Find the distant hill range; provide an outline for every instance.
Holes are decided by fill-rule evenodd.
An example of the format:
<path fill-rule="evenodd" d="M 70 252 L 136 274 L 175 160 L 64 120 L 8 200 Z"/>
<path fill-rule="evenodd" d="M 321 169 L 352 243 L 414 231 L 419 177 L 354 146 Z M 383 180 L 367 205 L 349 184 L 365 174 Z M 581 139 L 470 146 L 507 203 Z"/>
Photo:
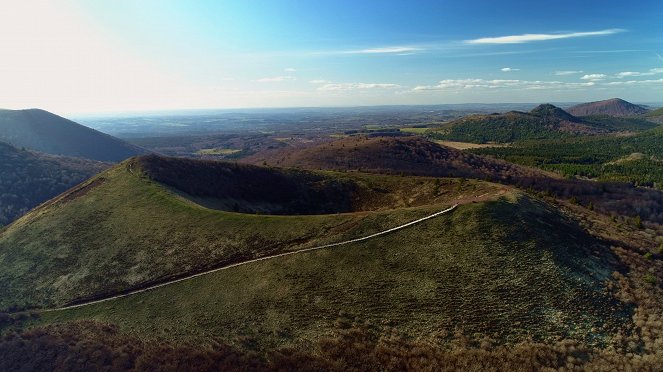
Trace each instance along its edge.
<path fill-rule="evenodd" d="M 646 108 L 639 106 L 618 98 L 615 98 L 606 100 L 586 103 L 573 106 L 566 110 L 571 114 L 577 116 L 604 115 L 619 117 L 625 117 L 642 115 L 648 112 Z"/>
<path fill-rule="evenodd" d="M 47 155 L 19 149 L 0 141 L 0 225 L 5 225 L 34 207 L 54 197 L 93 175 L 107 168 L 110 164 L 84 159 Z"/>
<path fill-rule="evenodd" d="M 38 109 L 28 109 L 24 110 L 0 110 L 0 140 L 19 148 L 25 148 L 50 154 L 84 158 L 101 161 L 117 162 L 133 156 L 143 154 L 148 151 L 116 138 L 79 124 L 49 112 Z"/>
<path fill-rule="evenodd" d="M 618 118 L 607 116 L 598 116 L 578 117 L 560 108 L 550 104 L 541 104 L 529 112 L 511 111 L 503 114 L 497 113 L 486 115 L 472 115 L 455 120 L 433 129 L 428 134 L 431 138 L 477 143 L 507 143 L 524 140 L 543 139 L 554 139 L 580 135 L 593 135 L 619 131 L 640 131 L 652 128 L 656 125 L 641 118 Z"/>

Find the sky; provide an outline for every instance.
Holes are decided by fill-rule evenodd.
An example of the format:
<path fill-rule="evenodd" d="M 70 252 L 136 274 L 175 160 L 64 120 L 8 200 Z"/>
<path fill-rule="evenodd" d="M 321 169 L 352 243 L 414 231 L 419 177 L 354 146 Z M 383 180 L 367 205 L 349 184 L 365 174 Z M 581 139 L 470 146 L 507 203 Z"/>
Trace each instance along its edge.
<path fill-rule="evenodd" d="M 213 108 L 339 106 L 419 104 L 528 102 L 583 102 L 617 97 L 636 102 L 663 102 L 663 0 L 626 1 L 560 0 L 536 1 L 488 1 L 254 0 L 0 0 L 0 108 L 40 107 L 60 114 Z"/>

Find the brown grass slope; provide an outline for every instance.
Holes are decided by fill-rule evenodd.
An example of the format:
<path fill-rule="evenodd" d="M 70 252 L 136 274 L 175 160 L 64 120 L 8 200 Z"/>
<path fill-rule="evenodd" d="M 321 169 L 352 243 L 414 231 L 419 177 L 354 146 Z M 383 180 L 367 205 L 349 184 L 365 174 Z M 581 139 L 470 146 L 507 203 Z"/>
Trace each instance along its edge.
<path fill-rule="evenodd" d="M 79 124 L 49 112 L 37 109 L 27 109 L 25 110 L 0 110 L 0 140 L 11 144 L 16 147 L 30 149 L 50 154 L 86 158 L 95 160 L 117 162 L 133 156 L 143 154 L 147 151 L 116 138 Z"/>
<path fill-rule="evenodd" d="M 396 138 L 386 137 L 380 138 L 352 137 L 310 148 L 284 150 L 275 152 L 263 152 L 244 159 L 243 161 L 276 166 L 297 167 L 309 169 L 320 169 L 447 177 L 462 177 L 492 181 L 538 191 L 554 196 L 569 199 L 573 198 L 584 205 L 592 204 L 599 212 L 633 217 L 638 216 L 644 220 L 663 223 L 663 193 L 657 190 L 633 187 L 633 185 L 621 183 L 594 182 L 574 179 L 564 179 L 553 174 L 516 165 L 495 159 L 466 153 L 458 150 L 442 146 L 424 139 L 412 136 Z"/>
<path fill-rule="evenodd" d="M 606 115 L 619 117 L 636 116 L 644 114 L 648 112 L 646 108 L 639 106 L 618 98 L 613 98 L 607 100 L 585 103 L 573 106 L 567 109 L 568 112 L 576 116 L 602 115 Z"/>

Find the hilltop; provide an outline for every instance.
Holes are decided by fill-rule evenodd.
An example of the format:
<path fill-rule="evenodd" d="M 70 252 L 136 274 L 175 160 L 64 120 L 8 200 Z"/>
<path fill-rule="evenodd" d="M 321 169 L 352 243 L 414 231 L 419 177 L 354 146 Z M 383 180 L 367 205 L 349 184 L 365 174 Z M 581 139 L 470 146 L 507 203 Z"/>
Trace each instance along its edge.
<path fill-rule="evenodd" d="M 116 138 L 79 124 L 49 112 L 37 109 L 15 110 L 4 110 L 0 111 L 0 140 L 19 148 L 26 148 L 49 154 L 84 158 L 101 161 L 117 162 L 133 156 L 146 153 L 145 150 Z"/>
<path fill-rule="evenodd" d="M 606 115 L 611 116 L 622 117 L 637 116 L 645 114 L 649 111 L 645 107 L 639 106 L 618 98 L 614 98 L 606 100 L 586 103 L 573 106 L 567 109 L 568 112 L 576 116 Z"/>
<path fill-rule="evenodd" d="M 18 149 L 6 143 L 0 142 L 0 225 L 6 225 L 29 210 L 59 194 L 108 167 L 108 164 L 90 160 L 49 155 Z"/>
<path fill-rule="evenodd" d="M 128 160 L 98 175 L 28 213 L 0 232 L 0 309 L 52 306 L 119 292 L 253 258 L 363 236 L 401 224 L 446 208 L 468 192 L 481 196 L 498 187 L 487 183 L 425 178 L 286 170 L 228 163 L 148 156 Z"/>

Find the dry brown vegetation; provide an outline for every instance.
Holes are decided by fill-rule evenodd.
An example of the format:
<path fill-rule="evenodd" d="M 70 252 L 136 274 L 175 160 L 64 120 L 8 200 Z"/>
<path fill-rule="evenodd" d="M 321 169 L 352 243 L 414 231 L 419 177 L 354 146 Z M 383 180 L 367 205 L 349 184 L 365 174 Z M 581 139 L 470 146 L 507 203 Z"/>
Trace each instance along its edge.
<path fill-rule="evenodd" d="M 613 214 L 634 218 L 638 215 L 642 220 L 663 223 L 663 192 L 651 189 L 639 188 L 627 183 L 607 182 L 600 183 L 574 179 L 564 179 L 555 174 L 517 165 L 496 159 L 475 155 L 450 148 L 416 137 L 384 138 L 351 137 L 310 148 L 285 150 L 278 152 L 265 152 L 246 159 L 246 161 L 258 164 L 263 163 L 270 165 L 314 169 L 326 169 L 377 173 L 419 175 L 443 177 L 464 177 L 491 181 L 519 187 L 526 190 L 533 190 L 564 199 L 575 199 L 584 205 L 592 204 L 597 211 L 608 215 Z"/>

